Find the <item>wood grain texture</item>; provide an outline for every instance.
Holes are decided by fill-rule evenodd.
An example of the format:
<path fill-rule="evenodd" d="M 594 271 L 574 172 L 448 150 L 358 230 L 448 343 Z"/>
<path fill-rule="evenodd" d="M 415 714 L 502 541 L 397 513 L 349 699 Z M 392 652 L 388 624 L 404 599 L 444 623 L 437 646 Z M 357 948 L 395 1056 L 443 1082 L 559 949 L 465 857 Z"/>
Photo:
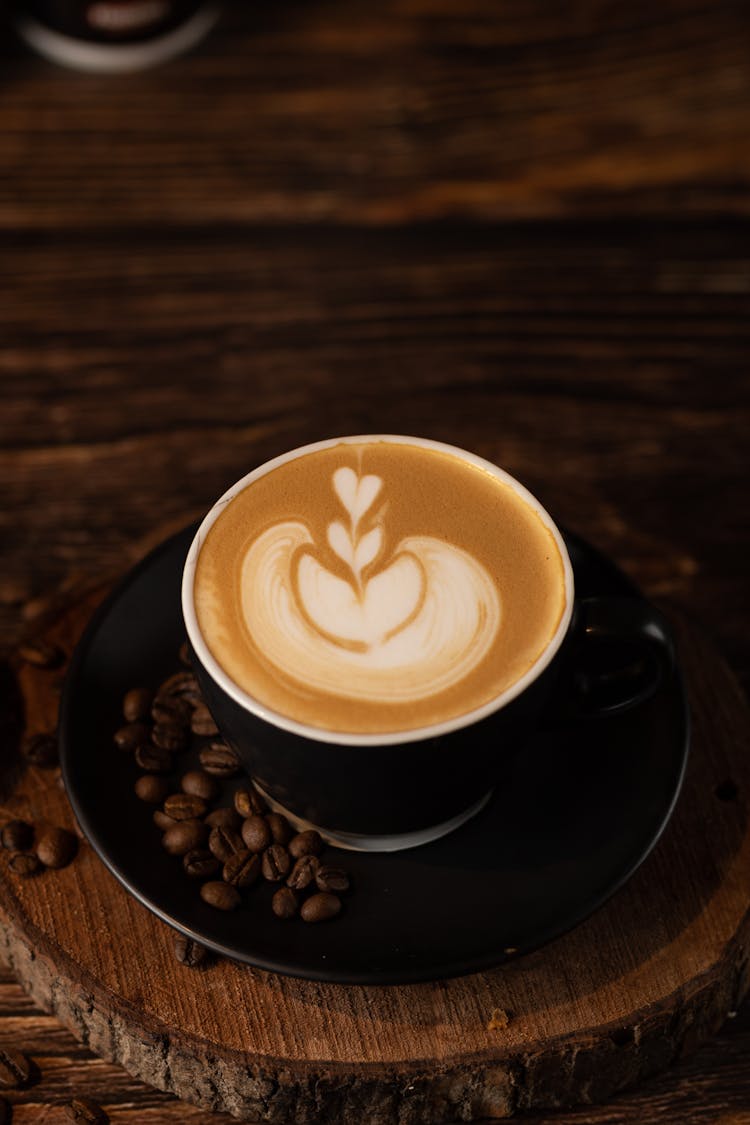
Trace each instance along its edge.
<path fill-rule="evenodd" d="M 289 0 L 283 5 L 227 4 L 225 19 L 199 50 L 167 67 L 132 78 L 64 74 L 10 45 L 3 46 L 4 83 L 15 95 L 6 109 L 5 170 L 0 191 L 0 227 L 16 230 L 103 229 L 117 223 L 210 225 L 283 222 L 381 225 L 462 216 L 494 221 L 578 215 L 671 214 L 749 214 L 750 19 L 744 2 L 636 1 L 623 6 L 591 1 L 574 5 L 518 0 L 500 5 L 475 0 L 389 0 L 374 6 L 363 0 Z"/>
<path fill-rule="evenodd" d="M 309 440 L 345 433 L 386 431 L 430 435 L 474 450 L 517 474 L 561 521 L 612 555 L 652 597 L 671 597 L 714 629 L 745 683 L 750 683 L 746 629 L 750 598 L 745 572 L 750 534 L 744 503 L 750 399 L 746 360 L 750 333 L 750 244 L 741 230 L 707 227 L 635 225 L 547 226 L 528 229 L 439 227 L 390 233 L 359 231 L 271 232 L 255 228 L 223 233 L 65 237 L 30 248 L 25 238 L 6 239 L 0 288 L 2 410 L 0 414 L 0 525 L 7 578 L 33 578 L 35 594 L 54 586 L 74 567 L 93 574 L 120 565 L 145 532 L 206 509 L 232 482 L 262 460 Z M 0 620 L 10 640 L 21 635 L 17 608 L 0 606 Z"/>
<path fill-rule="evenodd" d="M 748 826 L 747 708 L 726 669 L 699 635 L 682 626 L 678 634 L 692 700 L 695 734 L 688 776 L 674 818 L 656 849 L 633 879 L 588 921 L 543 950 L 489 972 L 432 984 L 386 988 L 337 986 L 286 978 L 221 961 L 197 973 L 175 963 L 169 930 L 124 891 L 85 844 L 71 868 L 22 881 L 5 868 L 0 886 L 0 903 L 5 922 L 0 950 L 28 992 L 100 1056 L 123 1065 L 140 1078 L 215 1111 L 229 1111 L 242 1119 L 283 1123 L 364 1119 L 376 1125 L 429 1125 L 433 1121 L 471 1120 L 600 1100 L 656 1072 L 693 1049 L 719 1028 L 750 986 L 750 833 Z M 5 744 L 6 796 L 0 815 L 73 826 L 66 799 L 50 772 L 30 769 L 14 780 L 12 748 Z M 25 730 L 50 729 L 56 720 L 55 674 L 22 663 L 18 670 Z M 72 605 L 46 635 L 69 652 L 97 596 Z M 495 1008 L 508 1015 L 506 1026 L 492 1027 Z"/>

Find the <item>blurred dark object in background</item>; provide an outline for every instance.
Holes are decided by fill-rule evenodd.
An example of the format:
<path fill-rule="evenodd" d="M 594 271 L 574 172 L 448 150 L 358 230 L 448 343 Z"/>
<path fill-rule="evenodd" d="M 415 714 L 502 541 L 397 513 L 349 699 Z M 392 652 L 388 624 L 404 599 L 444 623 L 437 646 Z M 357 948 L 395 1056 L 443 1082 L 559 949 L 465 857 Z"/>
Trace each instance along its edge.
<path fill-rule="evenodd" d="M 23 39 L 42 55 L 60 64 L 82 70 L 101 72 L 120 72 L 136 70 L 156 64 L 189 49 L 208 33 L 218 17 L 219 6 L 211 0 L 19 0 L 12 8 L 17 28 Z"/>

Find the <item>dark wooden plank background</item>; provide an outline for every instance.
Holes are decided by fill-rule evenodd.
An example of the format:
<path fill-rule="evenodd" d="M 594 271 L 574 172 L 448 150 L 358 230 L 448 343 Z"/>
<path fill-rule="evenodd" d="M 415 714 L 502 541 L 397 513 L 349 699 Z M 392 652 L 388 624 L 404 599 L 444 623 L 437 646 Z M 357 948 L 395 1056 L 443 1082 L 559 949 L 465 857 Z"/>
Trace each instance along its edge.
<path fill-rule="evenodd" d="M 612 555 L 652 597 L 691 615 L 712 633 L 746 688 L 750 680 L 747 469 L 750 426 L 750 14 L 746 3 L 471 0 L 286 0 L 273 5 L 234 4 L 212 36 L 191 55 L 139 76 L 95 77 L 66 72 L 32 56 L 4 28 L 0 58 L 0 641 L 10 648 L 74 575 L 95 575 L 127 565 L 168 527 L 187 521 L 255 463 L 301 442 L 346 432 L 389 431 L 429 435 L 474 449 L 518 474 L 560 519 Z M 114 1122 L 153 1125 L 206 1118 L 94 1058 L 31 1004 L 7 974 L 0 978 L 0 1044 L 24 1046 L 41 1061 L 41 1081 L 17 1098 L 15 1122 L 59 1122 L 61 1104 L 77 1089 L 107 1103 Z M 714 1042 L 668 1074 L 608 1106 L 561 1114 L 559 1125 L 750 1123 L 750 1016 L 747 1005 Z"/>

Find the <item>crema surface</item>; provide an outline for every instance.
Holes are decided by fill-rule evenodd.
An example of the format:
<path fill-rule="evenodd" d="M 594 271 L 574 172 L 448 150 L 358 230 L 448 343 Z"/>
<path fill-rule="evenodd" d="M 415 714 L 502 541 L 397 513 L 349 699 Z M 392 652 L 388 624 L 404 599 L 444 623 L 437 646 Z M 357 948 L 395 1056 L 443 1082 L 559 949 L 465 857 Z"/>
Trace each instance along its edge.
<path fill-rule="evenodd" d="M 344 443 L 298 456 L 256 479 L 227 503 L 209 530 L 198 554 L 194 590 L 198 626 L 215 660 L 238 686 L 272 711 L 318 728 L 345 733 L 392 733 L 454 719 L 491 701 L 529 671 L 556 632 L 565 608 L 564 568 L 555 539 L 533 509 L 506 482 L 450 453 L 403 443 L 377 441 L 354 444 Z"/>

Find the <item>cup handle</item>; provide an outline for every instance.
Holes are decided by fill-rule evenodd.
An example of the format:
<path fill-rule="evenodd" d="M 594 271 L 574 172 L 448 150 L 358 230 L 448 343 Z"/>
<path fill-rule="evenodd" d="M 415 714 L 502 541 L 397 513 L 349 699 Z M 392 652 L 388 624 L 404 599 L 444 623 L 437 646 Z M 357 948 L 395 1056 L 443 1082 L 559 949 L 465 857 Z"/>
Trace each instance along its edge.
<path fill-rule="evenodd" d="M 675 646 L 669 625 L 661 613 L 648 603 L 634 598 L 603 596 L 583 599 L 577 603 L 571 655 L 572 681 L 568 686 L 573 698 L 568 701 L 579 715 L 602 716 L 625 712 L 647 701 L 674 673 L 676 662 Z"/>

